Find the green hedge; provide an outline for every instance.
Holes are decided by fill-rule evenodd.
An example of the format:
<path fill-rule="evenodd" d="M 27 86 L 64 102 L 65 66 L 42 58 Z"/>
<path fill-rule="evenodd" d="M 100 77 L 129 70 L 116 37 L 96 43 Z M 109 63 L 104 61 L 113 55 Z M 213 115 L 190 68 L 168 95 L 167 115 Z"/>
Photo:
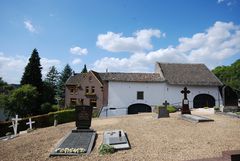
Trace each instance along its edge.
<path fill-rule="evenodd" d="M 177 111 L 177 109 L 173 106 L 169 105 L 168 107 L 167 105 L 167 109 L 169 113 L 173 113 Z M 156 113 L 158 113 L 158 108 L 166 108 L 163 106 L 157 106 L 156 111 L 157 109 Z"/>
<path fill-rule="evenodd" d="M 75 121 L 75 109 L 67 109 L 65 110 L 58 111 L 54 112 L 51 112 L 47 114 L 42 115 L 34 116 L 31 117 L 32 121 L 36 121 L 35 122 L 33 125 L 34 128 L 40 128 L 52 126 L 54 125 L 54 118 L 55 114 L 57 116 L 58 124 L 62 124 L 64 123 L 71 122 Z M 5 136 L 7 132 L 9 132 L 13 133 L 13 128 L 9 128 L 10 125 L 12 124 L 11 121 L 7 121 L 5 122 L 0 122 L 0 137 L 3 136 Z M 23 118 L 22 120 L 18 121 L 19 123 L 18 128 L 18 132 L 21 131 L 27 130 L 29 127 L 30 126 L 25 124 L 29 121 L 29 118 Z M 100 109 L 93 109 L 93 117 L 96 117 L 99 110 Z"/>

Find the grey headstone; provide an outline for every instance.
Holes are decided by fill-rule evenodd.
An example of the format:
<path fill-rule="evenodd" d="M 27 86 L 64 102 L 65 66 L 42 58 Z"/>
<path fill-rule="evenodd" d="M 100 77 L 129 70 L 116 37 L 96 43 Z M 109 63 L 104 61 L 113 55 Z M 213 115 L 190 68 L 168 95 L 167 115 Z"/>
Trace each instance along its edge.
<path fill-rule="evenodd" d="M 124 130 L 114 130 L 110 131 L 105 131 L 104 133 L 103 140 L 103 144 L 107 144 L 113 146 L 115 150 L 116 149 L 118 150 L 125 149 L 129 149 L 130 147 L 126 134 L 122 131 Z"/>
<path fill-rule="evenodd" d="M 164 107 L 161 108 L 160 106 L 159 111 L 158 118 L 162 118 L 169 117 L 169 113 L 167 109 Z"/>
<path fill-rule="evenodd" d="M 93 107 L 89 106 L 81 105 L 83 106 L 77 106 L 75 107 L 76 117 L 76 125 L 77 129 L 89 129 L 91 125 L 92 115 Z"/>

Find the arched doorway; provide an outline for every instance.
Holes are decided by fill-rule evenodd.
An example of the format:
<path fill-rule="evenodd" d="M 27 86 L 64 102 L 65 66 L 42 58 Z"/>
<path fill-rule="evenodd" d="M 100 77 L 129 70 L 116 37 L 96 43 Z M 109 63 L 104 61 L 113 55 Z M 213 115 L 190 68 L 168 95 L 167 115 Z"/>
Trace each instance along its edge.
<path fill-rule="evenodd" d="M 200 95 L 195 96 L 193 102 L 193 107 L 196 108 L 210 107 L 214 107 L 215 105 L 215 98 L 212 96 L 208 94 L 198 94 Z"/>
<path fill-rule="evenodd" d="M 137 104 L 133 104 L 128 107 L 128 114 L 138 114 L 140 112 L 152 112 L 152 110 L 150 106 L 146 104 L 138 103 Z"/>

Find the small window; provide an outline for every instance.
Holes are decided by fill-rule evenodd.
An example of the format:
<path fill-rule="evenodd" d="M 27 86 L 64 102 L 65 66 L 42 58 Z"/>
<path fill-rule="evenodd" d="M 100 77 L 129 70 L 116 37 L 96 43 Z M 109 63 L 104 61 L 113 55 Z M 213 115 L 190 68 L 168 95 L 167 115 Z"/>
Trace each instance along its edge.
<path fill-rule="evenodd" d="M 90 99 L 90 106 L 95 107 L 97 107 L 97 100 L 95 99 Z"/>
<path fill-rule="evenodd" d="M 87 85 L 85 88 L 85 94 L 89 94 L 89 87 Z"/>
<path fill-rule="evenodd" d="M 92 81 L 92 76 L 89 76 L 89 81 Z"/>
<path fill-rule="evenodd" d="M 70 88 L 70 93 L 71 95 L 74 94 L 74 88 Z"/>
<path fill-rule="evenodd" d="M 138 91 L 137 94 L 137 99 L 139 100 L 143 100 L 144 98 L 144 92 L 142 91 Z"/>
<path fill-rule="evenodd" d="M 95 87 L 93 85 L 91 88 L 91 93 L 94 94 L 95 94 Z"/>
<path fill-rule="evenodd" d="M 70 105 L 76 105 L 77 99 L 75 98 L 71 98 L 70 101 Z"/>

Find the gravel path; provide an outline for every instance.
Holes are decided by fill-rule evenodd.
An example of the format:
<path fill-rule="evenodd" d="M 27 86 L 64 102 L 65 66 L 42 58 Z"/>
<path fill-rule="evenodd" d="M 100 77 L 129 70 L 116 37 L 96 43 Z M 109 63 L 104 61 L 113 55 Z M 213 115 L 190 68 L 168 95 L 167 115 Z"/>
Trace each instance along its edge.
<path fill-rule="evenodd" d="M 203 113 L 195 112 L 195 114 L 206 115 L 216 121 L 212 122 L 198 123 L 193 123 L 182 120 L 179 117 L 179 113 L 170 114 L 170 118 L 156 119 L 156 114 L 151 113 L 104 119 L 93 119 L 92 124 L 92 128 L 96 130 L 98 135 L 97 141 L 92 153 L 88 156 L 58 157 L 54 157 L 48 158 L 49 154 L 54 148 L 60 139 L 63 137 L 75 127 L 75 123 L 74 122 L 61 125 L 54 127 L 50 127 L 36 130 L 30 133 L 22 135 L 14 139 L 7 141 L 0 141 L 0 161 L 11 161 L 15 160 L 32 161 L 37 160 L 58 161 L 69 160 L 73 161 L 78 160 L 97 160 L 134 160 L 138 161 L 142 160 L 177 161 L 202 158 L 217 157 L 221 157 L 222 151 L 229 150 L 240 150 L 240 119 L 216 115 Z M 103 131 L 109 129 L 122 129 L 127 132 L 132 148 L 129 150 L 119 151 L 111 155 L 99 156 L 97 148 L 102 144 Z"/>

